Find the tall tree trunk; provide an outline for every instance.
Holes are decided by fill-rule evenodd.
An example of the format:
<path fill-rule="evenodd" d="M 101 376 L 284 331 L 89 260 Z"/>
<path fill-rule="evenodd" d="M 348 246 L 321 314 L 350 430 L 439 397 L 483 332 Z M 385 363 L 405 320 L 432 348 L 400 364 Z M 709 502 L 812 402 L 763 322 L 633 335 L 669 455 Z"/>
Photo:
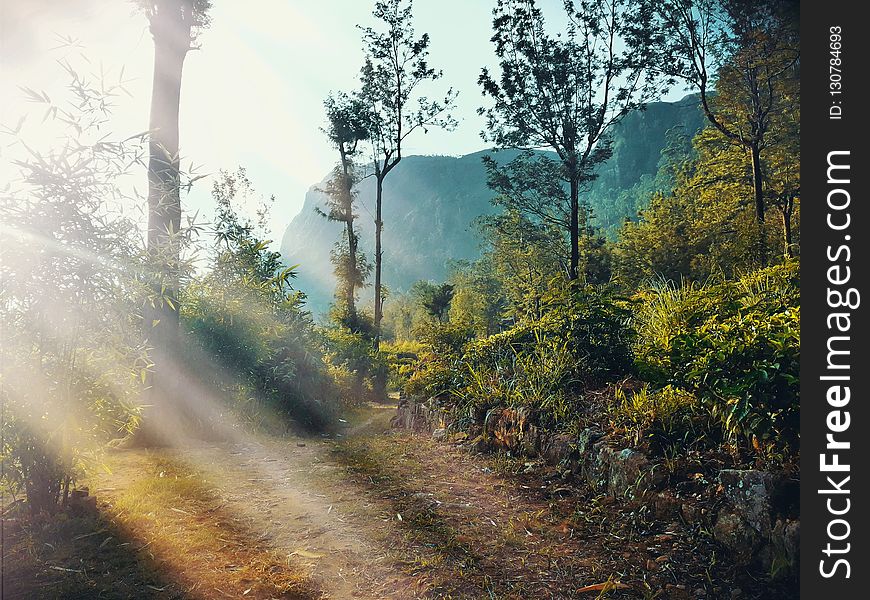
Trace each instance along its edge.
<path fill-rule="evenodd" d="M 576 176 L 572 173 L 570 183 L 570 207 L 571 211 L 570 220 L 570 240 L 571 248 L 569 270 L 569 280 L 577 280 L 579 277 L 579 183 Z"/>
<path fill-rule="evenodd" d="M 791 220 L 794 204 L 794 200 L 790 197 L 786 199 L 781 211 L 783 228 L 784 256 L 787 258 L 791 258 L 794 256 L 792 248 L 793 238 Z"/>
<path fill-rule="evenodd" d="M 763 177 L 761 164 L 760 149 L 757 143 L 751 143 L 750 149 L 752 164 L 752 176 L 755 214 L 758 233 L 758 253 L 761 266 L 767 266 L 768 260 L 764 226 L 765 216 L 765 207 L 763 191 Z"/>
<path fill-rule="evenodd" d="M 156 3 L 156 9 L 150 19 L 155 51 L 150 123 L 148 178 L 148 216 L 147 251 L 151 273 L 151 297 L 144 310 L 144 328 L 152 353 L 153 369 L 146 381 L 147 389 L 145 403 L 148 412 L 144 413 L 138 441 L 147 445 L 161 444 L 170 433 L 164 430 L 168 423 L 178 423 L 166 414 L 175 395 L 175 377 L 166 373 L 174 364 L 178 345 L 179 313 L 178 291 L 179 281 L 181 211 L 179 182 L 179 117 L 182 71 L 184 60 L 189 49 L 191 28 L 189 5 L 182 0 L 163 0 Z"/>
<path fill-rule="evenodd" d="M 348 240 L 348 269 L 347 274 L 350 279 L 345 292 L 348 315 L 352 323 L 356 323 L 355 289 L 357 278 L 357 241 L 353 224 L 354 219 L 352 202 L 353 184 L 350 171 L 351 167 L 347 154 L 342 147 L 341 152 L 341 159 L 343 174 L 342 195 L 343 209 L 346 225 L 346 233 Z"/>
<path fill-rule="evenodd" d="M 376 188 L 376 207 L 375 230 L 375 279 L 374 286 L 375 290 L 374 303 L 374 346 L 375 350 L 379 350 L 379 345 L 381 333 L 382 310 L 383 302 L 381 286 L 382 270 L 382 246 L 381 237 L 383 225 L 382 214 L 383 177 L 377 177 Z"/>

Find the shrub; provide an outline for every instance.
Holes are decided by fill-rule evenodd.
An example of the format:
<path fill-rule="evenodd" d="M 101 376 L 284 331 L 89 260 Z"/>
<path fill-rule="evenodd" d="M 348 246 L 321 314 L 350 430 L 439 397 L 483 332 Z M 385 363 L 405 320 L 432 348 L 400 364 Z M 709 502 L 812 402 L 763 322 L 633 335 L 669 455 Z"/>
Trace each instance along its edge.
<path fill-rule="evenodd" d="M 590 286 L 572 282 L 563 286 L 556 286 L 544 298 L 544 314 L 540 321 L 541 329 L 548 335 L 565 340 L 569 351 L 574 358 L 573 380 L 585 388 L 613 381 L 632 372 L 634 365 L 632 347 L 634 333 L 630 323 L 631 312 L 626 302 L 613 294 L 607 286 Z"/>
<path fill-rule="evenodd" d="M 797 449 L 799 402 L 799 284 L 797 264 L 790 262 L 748 274 L 735 281 L 703 286 L 661 284 L 643 294 L 635 318 L 638 335 L 636 346 L 638 369 L 642 376 L 656 386 L 673 385 L 692 392 L 717 421 L 728 441 L 758 450 L 774 448 L 776 452 L 790 453 Z"/>
<path fill-rule="evenodd" d="M 317 431 L 330 428 L 334 423 L 338 392 L 329 373 L 315 326 L 304 308 L 304 296 L 292 287 L 295 270 L 284 265 L 279 254 L 271 251 L 255 225 L 238 214 L 235 207 L 240 197 L 254 192 L 242 168 L 234 173 L 222 172 L 213 189 L 217 209 L 209 270 L 192 279 L 182 291 L 181 315 L 186 346 L 181 358 L 189 373 L 196 374 L 207 387 L 225 392 L 220 397 L 230 399 L 230 406 L 245 422 L 280 430 L 288 419 L 307 430 Z"/>
<path fill-rule="evenodd" d="M 613 380 L 629 372 L 632 364 L 630 345 L 632 336 L 628 324 L 628 311 L 606 292 L 589 287 L 557 286 L 544 299 L 544 313 L 540 319 L 523 321 L 503 332 L 471 341 L 471 332 L 454 325 L 432 326 L 421 334 L 430 350 L 416 363 L 407 388 L 410 393 L 433 395 L 453 394 L 452 403 L 457 404 L 470 414 L 481 415 L 489 408 L 500 405 L 533 407 L 543 422 L 555 423 L 565 421 L 577 412 L 576 399 L 587 387 Z"/>
<path fill-rule="evenodd" d="M 465 348 L 473 336 L 473 332 L 467 326 L 453 323 L 427 322 L 419 326 L 415 333 L 420 341 L 417 359 L 400 367 L 399 373 L 405 380 L 405 392 L 412 396 L 423 397 L 446 397 L 463 384 L 463 368 L 461 358 Z"/>
<path fill-rule="evenodd" d="M 2 326 L 0 400 L 5 410 L 0 458 L 4 465 L 4 487 L 25 492 L 31 512 L 52 511 L 66 500 L 71 483 L 94 461 L 102 444 L 132 427 L 137 413 L 132 401 L 138 395 L 148 364 L 146 348 L 138 339 L 138 309 L 145 296 L 138 273 L 142 266 L 138 224 L 117 208 L 123 199 L 119 184 L 146 149 L 140 136 L 116 143 L 101 127 L 108 118 L 108 98 L 120 90 L 109 82 L 88 80 L 71 72 L 71 96 L 59 104 L 47 106 L 46 119 L 63 130 L 62 148 L 42 152 L 28 143 L 15 144 L 26 153 L 18 162 L 13 149 L 9 157 L 18 165 L 20 177 L 11 178 L 0 198 L 0 220 L 3 238 L 0 247 L 0 322 Z"/>
<path fill-rule="evenodd" d="M 799 360 L 800 328 L 799 307 L 771 315 L 755 312 L 742 313 L 723 320 L 712 319 L 696 330 L 679 335 L 674 339 L 672 355 L 675 367 L 674 377 L 709 403 L 713 415 L 721 420 L 725 430 L 733 440 L 744 439 L 756 446 L 771 444 L 797 450 L 799 423 Z"/>
<path fill-rule="evenodd" d="M 377 400 L 376 394 L 381 393 L 379 382 L 387 380 L 388 364 L 384 356 L 374 350 L 371 338 L 362 333 L 356 333 L 344 328 L 337 326 L 322 329 L 322 335 L 326 362 L 329 366 L 330 372 L 339 384 L 340 395 L 343 405 L 354 406 L 369 400 Z"/>
<path fill-rule="evenodd" d="M 682 389 L 670 385 L 653 392 L 647 383 L 639 391 L 627 392 L 620 387 L 615 390 L 613 403 L 607 408 L 614 427 L 627 433 L 635 445 L 648 445 L 652 451 L 663 453 L 671 448 L 678 447 L 684 450 L 700 442 L 715 442 L 721 440 L 721 436 L 716 436 L 716 427 L 711 425 L 708 413 L 694 395 Z"/>

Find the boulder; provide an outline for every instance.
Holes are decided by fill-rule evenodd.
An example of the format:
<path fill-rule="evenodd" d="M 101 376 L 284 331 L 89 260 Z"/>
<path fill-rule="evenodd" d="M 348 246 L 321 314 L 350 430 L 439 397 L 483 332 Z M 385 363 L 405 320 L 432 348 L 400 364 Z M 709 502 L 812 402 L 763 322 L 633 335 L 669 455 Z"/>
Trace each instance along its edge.
<path fill-rule="evenodd" d="M 402 397 L 398 402 L 396 413 L 391 420 L 391 428 L 404 429 L 417 432 L 432 431 L 440 428 L 447 429 L 453 422 L 453 414 L 438 407 L 433 398 L 427 403 L 415 402 Z"/>
<path fill-rule="evenodd" d="M 573 453 L 574 437 L 566 434 L 557 434 L 543 437 L 540 442 L 539 447 L 540 455 L 549 463 L 555 465 L 560 465 L 570 460 Z"/>
<path fill-rule="evenodd" d="M 799 565 L 800 533 L 800 521 L 788 519 L 778 519 L 772 529 L 771 536 L 771 559 L 770 572 L 774 578 L 785 578 L 794 575 Z"/>
<path fill-rule="evenodd" d="M 749 564 L 752 560 L 760 541 L 758 533 L 739 515 L 732 512 L 721 511 L 713 528 L 713 538 L 725 547 L 738 565 L 744 566 Z"/>
<path fill-rule="evenodd" d="M 776 483 L 776 478 L 768 472 L 752 470 L 726 469 L 719 472 L 719 479 L 725 499 L 729 502 L 734 512 L 743 518 L 750 527 L 765 537 L 769 536 L 771 529 L 771 500 Z"/>
<path fill-rule="evenodd" d="M 580 432 L 577 439 L 576 448 L 578 453 L 582 459 L 586 454 L 591 452 L 594 444 L 604 437 L 604 432 L 596 428 L 586 428 Z"/>
<path fill-rule="evenodd" d="M 522 451 L 527 443 L 535 434 L 538 429 L 531 430 L 530 411 L 525 407 L 518 408 L 495 408 L 490 410 L 485 417 L 483 435 L 492 446 L 510 451 Z"/>
<path fill-rule="evenodd" d="M 93 514 L 97 512 L 97 506 L 96 497 L 89 495 L 89 490 L 86 486 L 82 488 L 71 490 L 69 495 L 68 504 L 74 513 L 81 514 Z"/>
<path fill-rule="evenodd" d="M 655 516 L 659 519 L 670 519 L 681 514 L 681 501 L 675 496 L 673 492 L 666 490 L 655 495 L 652 502 Z"/>
<path fill-rule="evenodd" d="M 605 478 L 607 492 L 612 496 L 632 498 L 644 496 L 663 481 L 664 473 L 642 453 L 629 448 L 618 450 L 605 446 L 600 449 L 597 461 L 602 474 Z"/>

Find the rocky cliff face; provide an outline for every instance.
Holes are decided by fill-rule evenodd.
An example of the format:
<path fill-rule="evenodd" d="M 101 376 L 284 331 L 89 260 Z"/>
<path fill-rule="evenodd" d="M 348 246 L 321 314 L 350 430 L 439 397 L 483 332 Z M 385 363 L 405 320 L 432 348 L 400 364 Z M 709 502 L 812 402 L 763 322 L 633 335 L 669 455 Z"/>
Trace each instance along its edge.
<path fill-rule="evenodd" d="M 479 239 L 473 224 L 475 218 L 493 212 L 482 159 L 485 151 L 458 157 L 436 156 L 410 156 L 405 158 L 385 180 L 384 197 L 384 283 L 392 291 L 405 291 L 418 279 L 442 281 L 448 274 L 450 260 L 476 259 L 480 252 Z M 639 186 L 656 173 L 667 130 L 681 124 L 690 135 L 700 127 L 701 119 L 694 96 L 675 103 L 652 103 L 645 112 L 629 114 L 614 132 L 614 156 L 603 168 L 587 197 L 604 226 L 612 227 L 626 217 L 636 214 L 635 202 L 624 198 L 640 195 Z M 341 225 L 327 220 L 315 211 L 325 205 L 322 182 L 311 187 L 307 193 L 302 211 L 291 221 L 283 236 L 281 251 L 287 264 L 299 264 L 299 276 L 295 286 L 308 294 L 310 309 L 316 314 L 324 312 L 332 300 L 334 285 L 330 252 L 341 234 Z M 373 261 L 375 191 L 373 178 L 360 182 L 357 199 L 358 228 L 361 250 Z M 514 150 L 494 154 L 499 162 L 508 161 L 517 154 Z M 367 289 L 362 298 L 363 306 L 369 294 Z"/>

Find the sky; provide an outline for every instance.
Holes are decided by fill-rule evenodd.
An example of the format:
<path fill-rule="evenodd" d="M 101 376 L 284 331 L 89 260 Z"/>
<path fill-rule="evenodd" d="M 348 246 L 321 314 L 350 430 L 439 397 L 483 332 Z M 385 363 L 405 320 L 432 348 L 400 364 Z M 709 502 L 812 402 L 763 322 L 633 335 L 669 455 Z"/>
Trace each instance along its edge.
<path fill-rule="evenodd" d="M 202 175 L 244 166 L 258 193 L 277 196 L 271 215 L 271 238 L 279 240 L 291 218 L 300 211 L 307 189 L 325 177 L 336 158 L 320 129 L 324 125 L 322 102 L 330 91 L 355 89 L 363 56 L 358 25 L 373 24 L 371 0 L 214 0 L 211 27 L 200 35 L 201 48 L 188 54 L 184 67 L 180 123 L 181 148 L 184 166 L 193 164 Z M 147 130 L 154 47 L 144 17 L 129 0 L 0 0 L 0 124 L 14 127 L 21 115 L 29 114 L 20 135 L 37 147 L 53 144 L 41 121 L 45 109 L 27 102 L 19 85 L 46 91 L 52 99 L 63 97 L 64 73 L 56 62 L 63 58 L 82 71 L 104 71 L 116 76 L 124 68 L 125 87 L 132 97 L 120 97 L 110 126 L 117 138 Z M 427 31 L 431 37 L 430 64 L 444 71 L 444 78 L 427 89 L 435 96 L 451 86 L 460 92 L 454 113 L 461 123 L 454 132 L 432 131 L 409 138 L 405 154 L 466 154 L 486 147 L 479 134 L 484 124 L 475 111 L 483 100 L 476 82 L 481 67 L 495 61 L 489 40 L 492 4 L 489 0 L 415 0 L 416 32 Z M 211 217 L 210 178 L 201 179 L 185 202 L 187 209 Z M 76 38 L 76 47 L 63 47 L 57 36 Z"/>
<path fill-rule="evenodd" d="M 324 125 L 323 101 L 331 91 L 356 89 L 363 57 L 359 26 L 373 25 L 373 0 L 214 0 L 211 26 L 200 35 L 200 49 L 190 52 L 185 62 L 182 87 L 180 130 L 183 165 L 205 175 L 244 166 L 259 195 L 277 197 L 270 218 L 270 237 L 279 243 L 287 223 L 301 210 L 306 190 L 328 174 L 336 159 L 320 128 Z M 41 122 L 45 109 L 27 102 L 20 86 L 46 91 L 52 99 L 63 97 L 64 72 L 56 62 L 64 59 L 83 72 L 103 71 L 116 79 L 122 68 L 128 96 L 119 97 L 110 128 L 118 139 L 147 130 L 154 49 L 145 18 L 130 0 L 0 0 L 0 125 L 14 126 L 23 114 L 29 115 L 19 135 L 34 147 L 50 146 L 57 141 Z M 420 132 L 407 140 L 405 154 L 463 155 L 488 147 L 479 135 L 485 123 L 475 110 L 485 101 L 476 82 L 482 67 L 496 64 L 491 42 L 491 11 L 496 0 L 414 0 L 416 33 L 427 32 L 431 35 L 430 64 L 444 72 L 444 77 L 424 91 L 437 97 L 451 86 L 460 93 L 453 113 L 460 123 L 456 130 Z M 212 217 L 211 176 L 201 179 L 184 202 L 186 211 Z M 540 0 L 546 14 L 559 15 L 562 0 Z M 0 143 L 0 161 L 15 154 Z M 59 43 L 58 36 L 77 40 L 73 47 Z M 145 172 L 138 174 L 139 189 L 145 189 Z"/>

